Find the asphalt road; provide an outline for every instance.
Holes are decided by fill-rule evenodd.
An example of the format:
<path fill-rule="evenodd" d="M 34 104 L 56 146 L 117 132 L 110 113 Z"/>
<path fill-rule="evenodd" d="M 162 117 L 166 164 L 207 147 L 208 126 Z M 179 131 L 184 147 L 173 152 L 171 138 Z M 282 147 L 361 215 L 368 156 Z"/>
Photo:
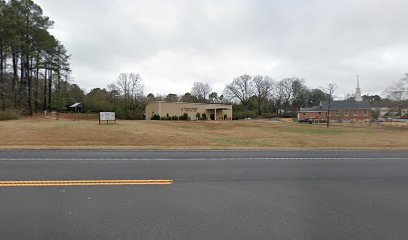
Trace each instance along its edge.
<path fill-rule="evenodd" d="M 83 180 L 164 179 L 175 180 L 172 185 L 88 186 L 8 187 L 0 187 L 0 239 L 93 239 L 97 240 L 110 239 L 327 239 L 408 239 L 408 151 L 272 151 L 249 152 L 243 151 L 80 151 L 22 151 L 0 151 L 0 181 L 41 180 Z"/>

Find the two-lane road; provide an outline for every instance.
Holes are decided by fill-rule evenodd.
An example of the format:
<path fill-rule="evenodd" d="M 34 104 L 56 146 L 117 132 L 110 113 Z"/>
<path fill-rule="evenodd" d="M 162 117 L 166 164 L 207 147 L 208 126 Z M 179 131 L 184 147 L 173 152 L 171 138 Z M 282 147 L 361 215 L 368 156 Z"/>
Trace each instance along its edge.
<path fill-rule="evenodd" d="M 408 152 L 320 151 L 137 151 L 38 151 L 23 150 L 19 151 L 0 151 L 0 239 L 255 239 L 406 239 L 408 235 Z"/>

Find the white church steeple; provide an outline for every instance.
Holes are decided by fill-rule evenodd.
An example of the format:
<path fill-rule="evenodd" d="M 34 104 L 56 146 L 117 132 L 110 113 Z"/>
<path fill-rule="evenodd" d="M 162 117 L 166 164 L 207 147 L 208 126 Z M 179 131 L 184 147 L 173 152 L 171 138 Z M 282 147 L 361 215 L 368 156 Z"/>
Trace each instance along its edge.
<path fill-rule="evenodd" d="M 359 81 L 359 77 L 357 74 L 357 86 L 355 96 L 355 101 L 362 101 L 361 91 Z"/>

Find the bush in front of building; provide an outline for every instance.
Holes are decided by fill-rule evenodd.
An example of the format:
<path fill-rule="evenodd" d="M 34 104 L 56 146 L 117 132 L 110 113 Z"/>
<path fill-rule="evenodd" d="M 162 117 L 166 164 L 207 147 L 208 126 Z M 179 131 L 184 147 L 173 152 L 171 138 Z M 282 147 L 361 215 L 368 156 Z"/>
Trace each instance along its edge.
<path fill-rule="evenodd" d="M 207 115 L 204 113 L 202 113 L 200 120 L 208 120 Z"/>
<path fill-rule="evenodd" d="M 153 114 L 153 117 L 152 115 L 151 120 L 160 120 L 160 118 L 161 120 L 160 115 L 156 114 Z"/>
<path fill-rule="evenodd" d="M 164 120 L 172 120 L 172 118 L 167 112 L 166 117 Z"/>
<path fill-rule="evenodd" d="M 177 116 L 173 116 L 172 115 L 171 120 L 179 120 L 179 117 Z"/>
<path fill-rule="evenodd" d="M 189 118 L 187 113 L 182 114 L 184 115 L 179 116 L 179 120 L 189 120 Z"/>

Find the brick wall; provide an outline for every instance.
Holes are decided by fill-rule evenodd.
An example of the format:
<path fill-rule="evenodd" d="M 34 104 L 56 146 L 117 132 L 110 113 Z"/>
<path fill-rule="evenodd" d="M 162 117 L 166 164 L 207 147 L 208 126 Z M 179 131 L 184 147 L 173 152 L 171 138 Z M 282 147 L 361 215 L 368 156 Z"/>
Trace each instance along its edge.
<path fill-rule="evenodd" d="M 373 116 L 373 114 L 371 110 L 358 109 L 356 110 L 331 110 L 330 113 L 330 120 L 333 121 L 356 121 L 371 120 Z M 326 120 L 326 112 L 304 112 L 306 113 L 299 112 L 298 114 L 298 118 L 301 119 L 312 118 L 317 119 L 321 119 Z"/>

